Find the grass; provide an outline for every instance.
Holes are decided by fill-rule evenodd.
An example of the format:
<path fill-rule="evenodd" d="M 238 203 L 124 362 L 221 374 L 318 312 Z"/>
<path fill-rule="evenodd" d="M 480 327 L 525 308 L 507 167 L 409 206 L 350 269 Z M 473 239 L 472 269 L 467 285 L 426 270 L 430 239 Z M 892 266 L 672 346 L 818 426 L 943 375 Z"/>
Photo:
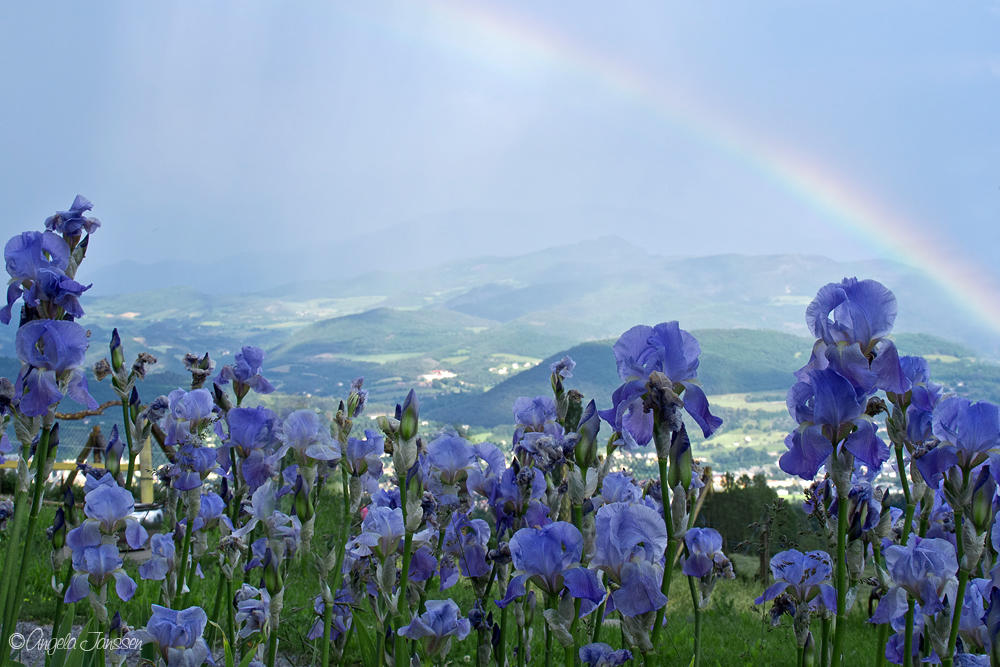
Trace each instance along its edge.
<path fill-rule="evenodd" d="M 753 580 L 756 559 L 733 555 L 738 578 L 718 583 L 706 613 L 703 634 L 703 665 L 723 667 L 793 666 L 796 648 L 788 617 L 777 628 L 771 628 L 763 608 L 754 606 L 753 599 L 763 591 L 763 584 Z M 285 581 L 285 600 L 279 632 L 281 653 L 295 664 L 312 664 L 314 644 L 303 639 L 313 623 L 312 600 L 319 587 L 312 556 L 301 554 L 290 563 Z M 666 615 L 667 623 L 656 651 L 662 665 L 687 665 L 692 648 L 693 618 L 687 582 L 677 569 L 674 576 Z M 28 563 L 22 619 L 30 619 L 44 625 L 51 623 L 57 597 L 50 584 L 52 573 L 49 563 L 50 545 L 40 529 L 31 548 L 37 556 Z M 849 664 L 870 664 L 874 659 L 875 628 L 866 623 L 863 609 L 868 590 L 862 585 L 858 604 L 849 619 L 846 649 Z M 109 613 L 120 611 L 127 624 L 141 627 L 148 616 L 150 604 L 158 600 L 159 582 L 143 582 L 138 578 L 136 562 L 128 561 L 125 568 L 140 586 L 132 601 L 122 603 L 110 594 Z M 337 492 L 326 491 L 318 513 L 312 550 L 318 556 L 339 527 L 341 503 Z M 203 579 L 194 578 L 189 605 L 199 604 L 210 613 L 219 573 L 212 551 L 214 540 L 202 561 Z M 446 591 L 428 590 L 428 599 L 453 598 L 466 614 L 475 600 L 471 587 L 464 581 Z M 453 664 L 466 664 L 468 656 L 475 655 L 476 643 L 474 632 L 463 642 L 454 642 L 449 657 Z M 541 608 L 535 610 L 532 662 L 542 659 L 544 651 Z M 352 638 L 341 665 L 361 664 L 356 636 Z M 621 632 L 608 623 L 601 639 L 617 648 L 622 646 Z M 44 505 L 39 526 L 49 525 L 54 515 L 54 506 Z M 84 622 L 89 610 L 85 601 L 77 605 L 78 622 Z M 562 664 L 562 650 L 557 648 L 555 664 Z M 587 618 L 580 628 L 590 631 L 592 620 Z M 6 545 L 0 545 L 0 556 L 7 562 Z M 816 620 L 813 629 L 818 641 L 819 624 Z M 487 608 L 498 618 L 500 613 L 491 605 Z"/>

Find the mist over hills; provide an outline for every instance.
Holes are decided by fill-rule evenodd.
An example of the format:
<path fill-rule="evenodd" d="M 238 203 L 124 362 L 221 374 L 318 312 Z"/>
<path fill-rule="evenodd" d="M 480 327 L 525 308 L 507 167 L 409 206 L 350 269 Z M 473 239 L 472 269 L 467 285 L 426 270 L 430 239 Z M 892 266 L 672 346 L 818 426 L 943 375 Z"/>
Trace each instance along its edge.
<path fill-rule="evenodd" d="M 840 262 L 812 255 L 665 257 L 613 236 L 516 255 L 464 257 L 406 271 L 375 247 L 342 263 L 329 261 L 330 279 L 286 283 L 249 293 L 209 293 L 209 289 L 178 286 L 100 296 L 85 294 L 83 325 L 92 331 L 90 361 L 105 356 L 112 328 L 118 327 L 129 356 L 143 349 L 158 355 L 157 381 L 184 386 L 183 354 L 208 352 L 220 365 L 229 362 L 242 345 L 257 345 L 268 352 L 264 370 L 283 394 L 340 395 L 353 377 L 365 375 L 374 403 L 393 405 L 413 385 L 428 396 L 428 411 L 450 421 L 462 410 L 509 420 L 509 403 L 519 382 L 547 382 L 547 360 L 564 354 L 581 355 L 578 381 L 609 399 L 614 379 L 609 343 L 634 324 L 676 320 L 702 338 L 702 377 L 710 393 L 785 390 L 812 342 L 804 322 L 804 310 L 821 285 L 849 276 L 878 279 L 894 291 L 900 304 L 895 333 L 953 362 L 935 361 L 958 382 L 959 369 L 968 379 L 967 389 L 991 386 L 996 365 L 981 360 L 1000 358 L 1000 342 L 973 317 L 958 308 L 926 274 L 911 267 L 887 261 Z M 258 276 L 252 261 L 211 265 L 232 277 Z M 88 274 L 85 263 L 80 280 L 139 286 L 129 275 Z M 217 274 L 178 264 L 183 279 L 207 286 Z M 14 326 L 0 328 L 0 356 L 13 357 Z"/>

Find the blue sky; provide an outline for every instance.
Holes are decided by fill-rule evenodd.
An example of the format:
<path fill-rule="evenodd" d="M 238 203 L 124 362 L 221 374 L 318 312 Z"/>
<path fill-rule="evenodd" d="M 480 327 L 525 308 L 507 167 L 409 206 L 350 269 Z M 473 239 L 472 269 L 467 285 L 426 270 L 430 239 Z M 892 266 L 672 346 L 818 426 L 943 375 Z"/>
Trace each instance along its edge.
<path fill-rule="evenodd" d="M 480 2 L 278 3 L 245 1 L 226 3 L 0 2 L 0 192 L 5 230 L 33 229 L 53 210 L 66 207 L 77 192 L 90 196 L 105 227 L 92 253 L 93 265 L 177 258 L 206 262 L 244 253 L 313 248 L 401 222 L 433 220 L 457 209 L 526 215 L 585 238 L 611 232 L 670 254 L 802 252 L 847 259 L 893 256 L 892 249 L 849 234 L 836 216 L 762 175 L 757 157 L 730 153 L 594 71 L 586 62 L 611 63 L 667 96 L 770 149 L 793 152 L 851 193 L 859 193 L 899 224 L 899 251 L 912 242 L 962 253 L 987 280 L 1000 278 L 1000 2 L 880 2 Z M 511 253 L 548 244 L 553 236 L 523 234 L 499 244 L 477 245 L 477 229 L 469 228 L 469 251 Z"/>

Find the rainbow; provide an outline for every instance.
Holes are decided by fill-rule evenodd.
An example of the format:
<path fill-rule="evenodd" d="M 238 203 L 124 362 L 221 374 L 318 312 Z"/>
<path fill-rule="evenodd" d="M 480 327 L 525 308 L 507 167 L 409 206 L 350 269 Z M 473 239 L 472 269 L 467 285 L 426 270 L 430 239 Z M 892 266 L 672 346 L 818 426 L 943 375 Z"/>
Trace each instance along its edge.
<path fill-rule="evenodd" d="M 993 331 L 1000 333 L 1000 289 L 986 278 L 987 273 L 949 246 L 943 239 L 923 233 L 919 226 L 888 210 L 854 184 L 769 139 L 756 137 L 733 122 L 678 91 L 669 89 L 635 69 L 573 42 L 564 36 L 530 23 L 525 18 L 470 0 L 423 0 L 403 4 L 405 18 L 383 27 L 429 42 L 432 47 L 453 50 L 498 68 L 524 73 L 541 66 L 561 69 L 591 81 L 647 109 L 695 141 L 722 154 L 784 191 L 853 237 L 857 242 L 880 248 L 890 258 L 921 269 L 971 315 Z"/>

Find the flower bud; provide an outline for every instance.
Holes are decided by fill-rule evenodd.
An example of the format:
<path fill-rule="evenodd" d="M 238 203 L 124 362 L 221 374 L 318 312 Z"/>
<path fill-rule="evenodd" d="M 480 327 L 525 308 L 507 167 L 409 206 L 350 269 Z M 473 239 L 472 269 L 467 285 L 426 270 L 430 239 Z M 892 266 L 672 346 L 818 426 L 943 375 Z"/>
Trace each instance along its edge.
<path fill-rule="evenodd" d="M 985 533 L 992 524 L 993 515 L 993 501 L 996 494 L 997 485 L 991 473 L 989 464 L 982 466 L 974 485 L 971 503 L 971 516 L 978 533 Z"/>
<path fill-rule="evenodd" d="M 62 549 L 65 544 L 67 529 L 65 518 L 64 507 L 59 507 L 56 511 L 54 521 L 50 529 L 51 533 L 50 537 L 52 541 L 53 549 L 58 550 Z"/>
<path fill-rule="evenodd" d="M 306 485 L 302 476 L 298 474 L 294 489 L 294 501 L 296 513 L 301 522 L 308 522 L 314 515 L 314 509 L 308 486 Z"/>
<path fill-rule="evenodd" d="M 124 365 L 124 353 L 122 347 L 121 340 L 116 327 L 113 331 L 110 343 L 111 365 L 115 373 L 120 372 Z"/>
<path fill-rule="evenodd" d="M 689 437 L 686 431 L 686 427 L 682 424 L 679 430 L 673 434 L 669 451 L 670 466 L 668 476 L 669 487 L 673 488 L 680 484 L 686 492 L 690 487 L 692 479 L 692 451 Z"/>
<path fill-rule="evenodd" d="M 263 577 L 265 586 L 269 594 L 273 597 L 283 588 L 283 583 L 280 571 L 280 563 L 272 550 L 269 546 L 266 550 L 262 565 L 264 573 Z"/>
<path fill-rule="evenodd" d="M 595 400 L 591 400 L 581 416 L 577 430 L 579 438 L 575 448 L 576 464 L 582 468 L 587 468 L 593 465 L 597 456 L 597 438 L 601 424 L 601 420 L 596 408 Z"/>
<path fill-rule="evenodd" d="M 583 394 L 572 388 L 567 394 L 567 401 L 568 401 L 566 413 L 564 420 L 564 427 L 567 432 L 575 431 L 581 419 L 583 411 Z"/>
<path fill-rule="evenodd" d="M 402 440 L 409 440 L 415 437 L 417 433 L 419 420 L 419 402 L 414 390 L 411 389 L 399 411 L 400 413 L 399 435 Z"/>

